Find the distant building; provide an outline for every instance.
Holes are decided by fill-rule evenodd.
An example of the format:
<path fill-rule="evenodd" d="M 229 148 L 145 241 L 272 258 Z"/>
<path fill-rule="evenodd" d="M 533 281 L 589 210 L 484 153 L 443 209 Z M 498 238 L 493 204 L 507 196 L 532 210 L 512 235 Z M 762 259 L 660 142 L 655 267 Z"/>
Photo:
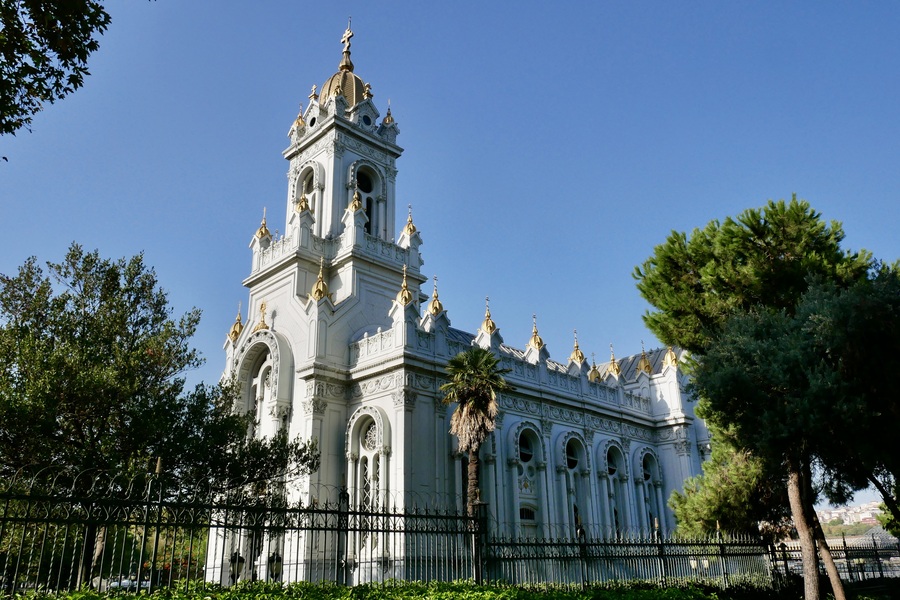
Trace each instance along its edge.
<path fill-rule="evenodd" d="M 451 408 L 442 404 L 440 390 L 448 360 L 474 343 L 498 354 L 515 392 L 501 396 L 497 428 L 482 448 L 481 490 L 494 528 L 506 533 L 536 537 L 573 537 L 580 528 L 591 537 L 613 536 L 618 532 L 667 533 L 675 523 L 666 501 L 687 477 L 697 475 L 709 447 L 709 433 L 683 391 L 686 381 L 678 366 L 679 353 L 670 349 L 652 350 L 598 364 L 589 363 L 575 338 L 568 360 L 552 360 L 535 323 L 517 325 L 522 346 L 507 345 L 487 306 L 483 322 L 472 333 L 453 327 L 436 285 L 424 289 L 422 236 L 410 213 L 397 212 L 396 191 L 399 128 L 389 107 L 383 117 L 375 105 L 372 87 L 356 74 L 350 53 L 351 30 L 346 30 L 339 70 L 309 95 L 309 103 L 291 125 L 285 157 L 289 162 L 282 237 L 273 236 L 265 216 L 250 242 L 252 254 L 247 322 L 239 314 L 225 342 L 226 372 L 237 376 L 243 398 L 241 409 L 256 414 L 255 436 L 269 436 L 286 427 L 292 437 L 318 438 L 322 455 L 319 472 L 290 487 L 290 494 L 307 502 L 325 502 L 344 489 L 353 508 L 401 507 L 436 501 L 465 507 L 466 458 L 456 450 L 456 440 L 448 433 Z M 240 551 L 248 570 L 264 578 L 265 556 L 252 556 L 244 541 L 224 535 L 212 538 L 210 556 L 227 556 Z M 208 577 L 226 581 L 227 565 L 210 564 Z M 349 554 L 379 551 L 362 541 L 345 549 Z"/>

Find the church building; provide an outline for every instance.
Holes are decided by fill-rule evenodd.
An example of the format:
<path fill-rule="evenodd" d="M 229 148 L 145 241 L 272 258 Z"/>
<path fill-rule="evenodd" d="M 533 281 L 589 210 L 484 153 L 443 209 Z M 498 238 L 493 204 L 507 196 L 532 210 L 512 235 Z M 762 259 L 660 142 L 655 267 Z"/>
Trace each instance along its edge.
<path fill-rule="evenodd" d="M 599 364 L 587 361 L 576 339 L 566 360 L 552 360 L 535 323 L 515 326 L 533 332 L 522 348 L 505 342 L 487 304 L 484 319 L 467 330 L 454 328 L 436 286 L 423 271 L 422 236 L 410 213 L 397 210 L 397 162 L 404 150 L 396 144 L 400 130 L 389 107 L 383 116 L 376 106 L 371 86 L 358 75 L 351 60 L 351 30 L 346 29 L 338 71 L 310 93 L 308 104 L 290 127 L 285 157 L 289 164 L 282 236 L 272 236 L 266 215 L 251 241 L 251 269 L 243 284 L 250 290 L 247 322 L 238 314 L 225 343 L 226 373 L 237 378 L 242 396 L 240 408 L 257 415 L 252 435 L 267 436 L 286 428 L 290 437 L 317 438 L 321 455 L 321 468 L 289 489 L 293 498 L 309 503 L 326 502 L 342 491 L 354 508 L 404 507 L 433 501 L 465 508 L 466 459 L 447 430 L 454 406 L 444 406 L 439 388 L 446 379 L 447 360 L 474 344 L 494 351 L 515 391 L 500 396 L 496 429 L 481 447 L 481 500 L 486 502 L 491 526 L 501 534 L 534 537 L 613 536 L 623 532 L 664 535 L 676 525 L 666 499 L 688 477 L 698 474 L 709 447 L 709 434 L 684 390 L 687 379 L 679 368 L 679 353 L 670 348 L 647 351 Z"/>

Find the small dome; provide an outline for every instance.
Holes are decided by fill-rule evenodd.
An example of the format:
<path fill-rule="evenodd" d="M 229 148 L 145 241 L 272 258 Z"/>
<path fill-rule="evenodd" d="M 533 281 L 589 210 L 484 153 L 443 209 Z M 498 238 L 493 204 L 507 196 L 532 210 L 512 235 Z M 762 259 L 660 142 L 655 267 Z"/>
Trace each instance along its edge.
<path fill-rule="evenodd" d="M 353 73 L 354 66 L 350 58 L 351 39 L 354 35 L 349 26 L 340 41 L 344 44 L 341 62 L 339 64 L 339 71 L 329 78 L 322 87 L 320 98 L 323 105 L 332 95 L 343 95 L 347 101 L 349 107 L 353 107 L 363 100 L 371 96 L 371 91 L 366 89 L 365 83 Z"/>
<path fill-rule="evenodd" d="M 365 85 L 363 81 L 350 70 L 342 70 L 333 75 L 323 84 L 320 96 L 321 102 L 326 102 L 328 98 L 334 95 L 343 95 L 347 102 L 349 107 L 353 107 L 364 99 L 365 89 Z"/>

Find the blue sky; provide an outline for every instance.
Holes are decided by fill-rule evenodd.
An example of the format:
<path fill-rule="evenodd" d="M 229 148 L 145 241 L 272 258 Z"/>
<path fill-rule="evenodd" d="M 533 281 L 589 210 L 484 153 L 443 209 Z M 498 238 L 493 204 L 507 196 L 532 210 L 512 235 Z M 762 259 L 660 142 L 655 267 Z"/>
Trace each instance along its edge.
<path fill-rule="evenodd" d="M 158 0 L 109 3 L 112 23 L 91 63 L 85 87 L 37 116 L 31 133 L 0 137 L 0 200 L 0 272 L 10 273 L 29 256 L 58 261 L 73 240 L 113 258 L 144 251 L 179 313 L 197 305 L 205 313 L 195 343 L 209 362 L 190 381 L 217 380 L 223 366 L 222 342 L 246 291 L 240 283 L 250 270 L 248 243 L 266 207 L 271 211 L 270 228 L 283 230 L 287 162 L 281 156 L 289 126 L 314 83 L 320 86 L 337 68 L 348 15 L 353 15 L 355 72 L 371 84 L 383 115 L 389 97 L 405 152 L 398 162 L 398 215 L 410 204 L 423 239 L 424 273 L 438 276 L 440 295 L 454 326 L 474 332 L 483 317 L 485 295 L 506 343 L 523 348 L 531 333 L 532 313 L 554 359 L 566 361 L 576 327 L 582 350 L 605 361 L 611 342 L 620 356 L 659 345 L 640 320 L 647 307 L 635 289 L 632 272 L 672 230 L 687 230 L 791 194 L 807 199 L 826 219 L 844 222 L 848 248 L 866 248 L 889 262 L 900 258 L 900 110 L 900 5 L 895 3 L 777 2 L 361 2 L 327 3 Z"/>

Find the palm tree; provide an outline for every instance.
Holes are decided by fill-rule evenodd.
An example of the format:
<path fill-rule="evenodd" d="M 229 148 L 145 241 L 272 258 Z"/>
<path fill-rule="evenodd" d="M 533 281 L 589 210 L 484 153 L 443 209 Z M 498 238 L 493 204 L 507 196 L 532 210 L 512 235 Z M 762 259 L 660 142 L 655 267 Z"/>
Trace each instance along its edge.
<path fill-rule="evenodd" d="M 474 516 L 474 505 L 478 497 L 478 472 L 479 462 L 478 453 L 482 443 L 495 428 L 495 418 L 498 412 L 497 395 L 502 392 L 509 392 L 514 389 L 502 376 L 511 370 L 499 368 L 499 359 L 490 351 L 476 345 L 450 359 L 446 369 L 451 379 L 439 388 L 444 394 L 443 402 L 447 404 L 458 403 L 450 422 L 450 433 L 458 437 L 460 451 L 468 453 L 467 509 L 469 516 Z"/>

